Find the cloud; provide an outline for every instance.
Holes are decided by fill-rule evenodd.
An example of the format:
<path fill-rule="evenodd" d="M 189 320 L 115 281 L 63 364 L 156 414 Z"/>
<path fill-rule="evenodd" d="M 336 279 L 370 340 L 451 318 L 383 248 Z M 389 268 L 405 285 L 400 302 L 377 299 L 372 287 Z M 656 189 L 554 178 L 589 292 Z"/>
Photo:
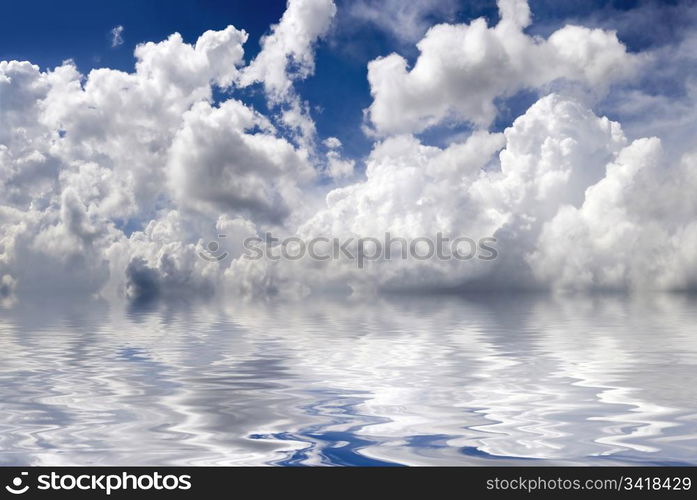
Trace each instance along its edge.
<path fill-rule="evenodd" d="M 496 98 L 512 95 L 521 90 L 539 88 L 560 80 L 578 82 L 601 93 L 614 81 L 630 75 L 636 63 L 636 57 L 628 54 L 614 32 L 569 25 L 554 32 L 545 40 L 529 36 L 522 31 L 530 22 L 530 10 L 525 0 L 500 0 L 498 4 L 501 18 L 497 26 L 489 27 L 483 17 L 466 24 L 440 24 L 431 28 L 417 45 L 420 54 L 413 66 L 409 67 L 406 59 L 395 53 L 369 62 L 368 75 L 373 101 L 365 113 L 375 133 L 382 135 L 419 132 L 431 126 L 450 121 L 465 121 L 480 127 L 487 127 L 497 115 Z"/>
<path fill-rule="evenodd" d="M 428 260 L 424 261 L 378 261 L 363 269 L 357 269 L 354 262 L 331 262 L 314 270 L 315 286 L 324 286 L 333 281 L 336 288 L 348 287 L 362 293 L 380 290 L 479 288 L 483 286 L 539 288 L 546 285 L 545 280 L 537 281 L 526 258 L 535 249 L 542 229 L 565 205 L 582 206 L 586 189 L 602 179 L 607 165 L 624 147 L 626 140 L 618 124 L 598 117 L 578 103 L 556 95 L 550 95 L 537 102 L 504 133 L 476 132 L 464 141 L 442 149 L 424 145 L 411 135 L 391 137 L 376 145 L 367 161 L 365 180 L 331 191 L 327 196 L 327 206 L 298 228 L 298 234 L 305 239 L 329 235 L 343 238 L 374 237 L 382 240 L 385 234 L 412 239 L 423 236 L 435 239 L 438 232 L 451 239 L 466 235 L 476 240 L 489 236 L 497 237 L 501 256 L 494 262 Z M 306 283 L 312 283 L 313 269 L 298 271 Z M 273 273 L 289 273 L 274 268 Z"/>
<path fill-rule="evenodd" d="M 257 83 L 262 83 L 268 102 L 273 106 L 282 106 L 281 122 L 292 131 L 296 141 L 306 147 L 312 148 L 315 140 L 315 125 L 309 113 L 309 106 L 301 101 L 293 87 L 293 81 L 302 80 L 313 74 L 315 66 L 314 51 L 316 43 L 328 30 L 336 11 L 336 6 L 332 0 L 289 0 L 287 7 L 279 23 L 271 27 L 271 32 L 261 39 L 261 50 L 251 63 L 241 72 L 239 83 L 243 88 Z"/>
<path fill-rule="evenodd" d="M 337 149 L 341 147 L 342 145 L 341 141 L 338 138 L 334 137 L 329 137 L 323 141 L 323 143 L 327 148 L 332 149 Z"/>
<path fill-rule="evenodd" d="M 202 101 L 185 113 L 183 123 L 175 136 L 170 149 L 168 174 L 172 191 L 180 206 L 197 208 L 216 217 L 221 213 L 242 213 L 255 220 L 280 223 L 294 210 L 300 210 L 303 200 L 300 186 L 311 181 L 315 173 L 307 158 L 307 152 L 297 150 L 287 141 L 276 136 L 269 121 L 237 100 L 229 99 L 216 108 Z"/>
<path fill-rule="evenodd" d="M 362 22 L 368 21 L 391 35 L 402 43 L 415 42 L 423 36 L 430 26 L 432 18 L 450 18 L 454 16 L 458 7 L 456 0 L 417 0 L 409 2 L 405 2 L 398 0 L 384 0 L 379 2 L 371 0 L 359 0 L 351 2 L 347 6 L 348 16 Z"/>
<path fill-rule="evenodd" d="M 111 40 L 111 44 L 112 48 L 118 47 L 124 43 L 122 36 L 124 30 L 124 26 L 118 25 L 110 30 Z"/>
<path fill-rule="evenodd" d="M 241 85 L 245 86 L 255 83 L 263 83 L 266 93 L 272 101 L 279 102 L 287 99 L 292 90 L 293 80 L 306 78 L 314 72 L 314 46 L 317 40 L 326 33 L 336 12 L 336 6 L 332 0 L 291 0 L 279 23 L 271 28 L 271 33 L 261 39 L 262 50 L 242 73 Z"/>
<path fill-rule="evenodd" d="M 676 166 L 666 162 L 660 140 L 656 138 L 643 138 L 635 141 L 620 151 L 615 160 L 607 165 L 606 173 L 602 180 L 588 188 L 581 207 L 565 206 L 545 225 L 535 252 L 528 259 L 539 278 L 557 288 L 586 289 L 598 288 L 622 290 L 627 288 L 685 290 L 695 289 L 696 282 L 697 259 L 694 255 L 694 245 L 697 240 L 697 224 L 694 220 L 697 204 L 690 194 L 697 186 L 697 157 L 694 153 L 686 156 Z"/>
<path fill-rule="evenodd" d="M 59 291 L 135 299 L 169 295 L 226 293 L 258 298 L 274 296 L 303 297 L 330 289 L 365 294 L 387 291 L 514 289 L 561 290 L 693 290 L 697 285 L 697 209 L 693 194 L 697 188 L 697 158 L 693 128 L 681 129 L 673 124 L 695 121 L 690 72 L 675 67 L 691 59 L 691 37 L 684 38 L 664 60 L 666 75 L 679 75 L 686 91 L 676 97 L 631 87 L 631 78 L 615 88 L 610 85 L 635 71 L 658 67 L 661 52 L 629 54 L 613 32 L 568 25 L 541 40 L 523 32 L 532 17 L 525 1 L 499 1 L 502 20 L 493 28 L 480 19 L 466 25 L 434 25 L 419 43 L 420 55 L 412 69 L 396 54 L 371 62 L 367 70 L 374 98 L 368 116 L 380 137 L 364 159 L 346 156 L 338 138 L 316 138 L 314 123 L 293 85 L 314 72 L 314 46 L 329 28 L 336 9 L 331 1 L 293 0 L 281 20 L 262 41 L 262 52 L 247 65 L 243 54 L 247 33 L 232 26 L 204 33 L 191 45 L 178 34 L 136 46 L 133 72 L 100 67 L 83 76 L 71 61 L 47 71 L 28 62 L 0 61 L 0 258 L 0 299 Z M 351 261 L 254 261 L 243 257 L 242 240 L 270 232 L 279 237 L 402 237 L 496 237 L 499 258 L 493 261 L 394 260 L 371 262 L 361 270 Z M 574 80 L 591 94 L 636 97 L 613 105 L 631 116 L 644 118 L 660 137 L 638 136 L 596 110 L 596 101 L 557 82 Z M 532 87 L 542 95 L 502 133 L 486 130 L 496 113 L 497 98 Z M 475 130 L 437 147 L 414 135 L 427 127 L 449 121 L 476 123 Z M 240 88 L 261 84 L 273 110 L 265 116 L 248 103 Z M 200 259 L 202 248 L 223 233 L 226 260 Z"/>
<path fill-rule="evenodd" d="M 451 239 L 465 234 L 475 239 L 493 234 L 500 254 L 496 261 L 406 260 L 376 261 L 359 270 L 353 261 L 301 262 L 237 261 L 226 272 L 227 285 L 243 294 L 304 296 L 314 290 L 347 289 L 361 295 L 382 291 L 555 289 L 564 290 L 693 290 L 697 272 L 694 254 L 697 225 L 693 221 L 697 206 L 690 194 L 697 185 L 696 154 L 685 155 L 677 165 L 671 164 L 662 153 L 661 141 L 655 137 L 628 141 L 619 124 L 598 116 L 574 99 L 552 94 L 539 100 L 501 134 L 475 132 L 466 141 L 441 148 L 424 145 L 411 135 L 393 136 L 376 145 L 367 161 L 365 180 L 332 190 L 327 196 L 327 205 L 298 228 L 297 235 L 307 240 L 313 237 L 330 235 L 344 239 L 372 236 L 382 241 L 385 233 L 404 238 L 435 237 L 438 232 Z"/>
<path fill-rule="evenodd" d="M 213 107 L 213 87 L 230 88 L 238 81 L 246 33 L 231 26 L 219 31 L 205 31 L 192 46 L 175 33 L 162 42 L 142 44 L 135 49 L 136 65 L 132 74 L 102 67 L 82 76 L 70 61 L 45 73 L 28 62 L 0 62 L 0 89 L 4 101 L 0 116 L 4 125 L 0 134 L 0 190 L 3 194 L 0 263 L 7 289 L 26 294 L 35 289 L 69 288 L 75 290 L 131 295 L 146 290 L 166 292 L 187 287 L 210 291 L 215 278 L 206 273 L 207 264 L 196 256 L 196 246 L 207 225 L 204 218 L 217 209 L 213 223 L 224 210 L 239 211 L 258 221 L 279 224 L 300 206 L 297 185 L 315 174 L 307 160 L 308 154 L 280 137 L 270 121 L 234 99 Z M 158 275 L 149 288 L 141 281 L 152 274 L 149 269 Z M 127 233 L 122 229 L 127 223 L 135 227 Z"/>

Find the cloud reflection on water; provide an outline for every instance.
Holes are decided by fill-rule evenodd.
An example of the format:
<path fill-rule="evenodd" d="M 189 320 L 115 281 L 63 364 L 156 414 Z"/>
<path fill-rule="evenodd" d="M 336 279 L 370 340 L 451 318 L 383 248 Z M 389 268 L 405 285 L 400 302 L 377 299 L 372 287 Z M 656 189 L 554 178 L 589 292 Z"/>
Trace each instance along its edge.
<path fill-rule="evenodd" d="M 630 464 L 697 463 L 694 447 L 697 442 L 697 349 L 695 300 L 684 296 L 666 295 L 645 297 L 603 296 L 558 298 L 511 295 L 464 299 L 448 297 L 380 299 L 371 303 L 327 300 L 310 303 L 273 303 L 264 305 L 161 303 L 130 307 L 102 302 L 83 304 L 18 304 L 0 315 L 0 382 L 2 413 L 0 424 L 0 464 L 240 464 L 581 464 Z"/>

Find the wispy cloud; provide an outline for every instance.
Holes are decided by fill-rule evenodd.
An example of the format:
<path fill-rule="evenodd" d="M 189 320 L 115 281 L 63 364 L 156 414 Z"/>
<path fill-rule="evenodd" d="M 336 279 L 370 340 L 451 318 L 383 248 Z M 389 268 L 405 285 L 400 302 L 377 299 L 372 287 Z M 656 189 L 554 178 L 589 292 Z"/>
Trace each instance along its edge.
<path fill-rule="evenodd" d="M 122 35 L 124 28 L 122 25 L 118 25 L 112 28 L 110 32 L 111 36 L 111 44 L 112 48 L 122 45 L 124 41 Z"/>
<path fill-rule="evenodd" d="M 385 0 L 381 1 L 369 0 L 357 0 L 350 4 L 347 11 L 348 15 L 359 21 L 372 23 L 398 40 L 403 43 L 413 43 L 422 38 L 435 19 L 443 21 L 452 19 L 457 11 L 458 7 L 456 0 L 417 0 L 410 2 L 404 2 L 397 0 Z"/>

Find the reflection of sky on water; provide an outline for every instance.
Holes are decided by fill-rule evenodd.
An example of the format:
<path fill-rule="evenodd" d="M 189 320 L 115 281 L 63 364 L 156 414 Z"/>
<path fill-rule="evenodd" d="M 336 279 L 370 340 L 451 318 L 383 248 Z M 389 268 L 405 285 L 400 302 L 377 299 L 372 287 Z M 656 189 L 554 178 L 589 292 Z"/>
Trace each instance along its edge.
<path fill-rule="evenodd" d="M 511 296 L 473 300 L 442 297 L 385 299 L 368 303 L 324 300 L 306 304 L 233 305 L 172 303 L 125 307 L 103 303 L 19 305 L 0 312 L 0 464 L 379 464 L 630 464 L 697 463 L 697 311 L 694 300 L 679 296 L 538 298 Z"/>

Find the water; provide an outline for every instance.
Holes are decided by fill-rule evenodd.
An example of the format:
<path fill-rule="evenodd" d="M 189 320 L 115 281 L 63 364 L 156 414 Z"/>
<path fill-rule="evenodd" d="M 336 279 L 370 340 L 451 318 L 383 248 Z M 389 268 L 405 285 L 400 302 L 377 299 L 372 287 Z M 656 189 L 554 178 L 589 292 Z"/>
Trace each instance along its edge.
<path fill-rule="evenodd" d="M 183 301 L 135 306 L 91 302 L 18 304 L 0 311 L 0 465 L 259 465 L 347 464 L 368 465 L 571 465 L 575 464 L 626 465 L 697 464 L 697 301 L 682 296 L 622 297 L 486 297 L 475 299 L 445 297 L 385 299 L 361 302 L 323 300 L 259 305 L 190 304 Z"/>

